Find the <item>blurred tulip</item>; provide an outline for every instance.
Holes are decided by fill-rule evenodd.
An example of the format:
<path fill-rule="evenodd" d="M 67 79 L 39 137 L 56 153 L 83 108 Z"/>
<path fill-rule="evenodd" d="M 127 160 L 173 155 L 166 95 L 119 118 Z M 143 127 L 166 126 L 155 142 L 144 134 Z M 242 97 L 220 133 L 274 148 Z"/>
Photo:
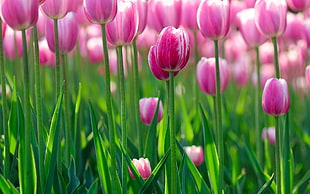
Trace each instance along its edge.
<path fill-rule="evenodd" d="M 39 56 L 40 64 L 43 65 L 51 66 L 55 66 L 55 54 L 49 49 L 48 44 L 46 39 L 43 39 L 39 41 Z"/>
<path fill-rule="evenodd" d="M 249 56 L 248 55 L 244 55 L 246 56 L 239 57 L 235 62 L 233 66 L 232 73 L 236 82 L 239 87 L 243 87 L 244 86 L 249 82 L 250 74 L 250 67 L 251 61 Z"/>
<path fill-rule="evenodd" d="M 46 0 L 39 0 L 39 5 L 43 4 L 45 1 Z"/>
<path fill-rule="evenodd" d="M 38 19 L 38 0 L 3 0 L 1 9 L 2 13 L 2 17 L 6 24 L 10 26 L 12 29 L 17 30 L 23 30 L 31 27 L 35 25 Z"/>
<path fill-rule="evenodd" d="M 256 47 L 257 47 L 264 43 L 267 39 L 258 29 L 255 23 L 255 9 L 253 8 L 249 8 L 251 9 L 246 9 L 238 13 L 237 18 L 238 16 L 238 26 L 243 38 L 249 46 L 253 48 Z"/>
<path fill-rule="evenodd" d="M 39 14 L 37 24 L 36 23 L 38 33 L 38 37 L 39 39 L 44 36 L 45 36 L 45 31 L 46 21 L 48 18 L 43 14 L 41 10 L 40 9 Z"/>
<path fill-rule="evenodd" d="M 227 38 L 224 43 L 225 44 L 224 48 L 225 52 L 225 55 L 227 62 L 232 63 L 238 59 L 239 58 L 245 55 L 248 49 L 248 46 L 242 36 L 241 33 L 238 33 L 234 30 L 233 29 Z M 239 46 L 236 46 L 237 45 Z"/>
<path fill-rule="evenodd" d="M 140 117 L 142 122 L 146 125 L 150 125 L 155 115 L 156 109 L 157 104 L 159 99 L 154 97 L 150 97 L 152 98 L 143 98 L 139 100 Z M 161 101 L 159 101 L 158 116 L 157 122 L 160 122 L 163 116 L 163 106 Z"/>
<path fill-rule="evenodd" d="M 258 28 L 261 32 L 261 33 L 270 38 L 271 37 L 277 37 L 281 35 L 285 31 L 287 20 L 286 22 L 287 9 L 287 5 L 285 1 L 286 0 L 257 0 L 255 6 L 255 21 Z"/>
<path fill-rule="evenodd" d="M 295 43 L 299 41 L 300 40 L 304 39 L 304 18 L 302 14 L 294 14 L 289 12 L 287 15 L 287 25 L 285 30 L 282 36 L 281 35 L 281 39 L 284 39 L 287 43 L 288 41 L 292 41 Z"/>
<path fill-rule="evenodd" d="M 22 39 L 22 35 L 20 31 L 15 31 L 9 27 L 7 27 L 5 37 L 4 35 L 3 44 L 4 54 L 8 59 L 13 60 L 17 58 L 21 58 L 23 55 Z"/>
<path fill-rule="evenodd" d="M 273 63 L 274 61 L 274 57 L 273 44 L 270 42 L 266 42 L 259 47 L 260 60 L 262 64 L 266 64 Z"/>
<path fill-rule="evenodd" d="M 182 3 L 182 22 L 181 22 L 183 26 L 187 29 L 191 30 L 192 31 L 198 31 L 197 16 L 197 11 L 199 6 L 201 2 L 201 0 L 183 0 Z"/>
<path fill-rule="evenodd" d="M 74 12 L 70 12 L 63 18 L 58 20 L 58 27 L 59 47 L 60 53 L 67 53 L 71 51 L 75 46 L 77 41 L 78 31 L 78 26 L 77 19 Z M 46 37 L 49 47 L 51 51 L 55 52 L 54 28 L 54 23 L 52 20 L 48 19 L 46 22 Z"/>
<path fill-rule="evenodd" d="M 216 73 L 215 58 L 206 58 L 202 57 L 200 61 L 198 62 L 196 71 L 198 84 L 201 90 L 206 94 L 214 96 L 216 95 Z M 223 93 L 227 86 L 228 82 L 229 72 L 226 60 L 219 58 L 220 76 L 221 91 L 219 92 Z"/>
<path fill-rule="evenodd" d="M 270 127 L 268 128 L 264 128 L 262 132 L 262 140 L 265 141 L 266 141 L 266 137 L 267 138 L 270 144 L 273 145 L 275 144 L 276 140 L 276 134 L 275 127 Z"/>
<path fill-rule="evenodd" d="M 138 36 L 136 42 L 137 40 L 137 48 L 140 50 L 146 50 L 148 51 L 150 47 L 156 43 L 158 35 L 158 33 L 154 30 L 147 26 L 143 32 Z"/>
<path fill-rule="evenodd" d="M 230 25 L 234 25 L 237 26 L 238 24 L 238 13 L 247 8 L 245 2 L 243 1 L 235 0 L 231 0 L 230 3 Z"/>
<path fill-rule="evenodd" d="M 107 40 L 112 44 L 116 46 L 126 45 L 131 43 L 134 37 L 136 36 L 138 28 L 138 14 L 135 3 L 131 1 L 127 0 L 121 0 L 118 4 L 118 11 L 114 20 L 106 25 L 107 36 Z"/>
<path fill-rule="evenodd" d="M 310 66 L 307 66 L 305 71 L 305 75 L 308 86 L 310 87 Z"/>
<path fill-rule="evenodd" d="M 202 146 L 198 146 L 192 145 L 193 146 L 189 146 L 183 147 L 186 153 L 193 163 L 197 166 L 201 165 L 203 163 L 204 159 L 204 154 Z"/>
<path fill-rule="evenodd" d="M 82 6 L 78 8 L 76 12 L 76 14 L 79 25 L 85 27 L 89 25 L 90 23 L 85 14 L 84 7 L 82 7 Z"/>
<path fill-rule="evenodd" d="M 247 8 L 254 8 L 254 7 L 256 0 L 244 0 L 245 3 Z"/>
<path fill-rule="evenodd" d="M 296 12 L 301 11 L 303 11 L 310 7 L 310 1 L 308 0 L 286 0 L 287 4 L 289 8 Z"/>
<path fill-rule="evenodd" d="M 11 95 L 11 89 L 9 85 L 5 85 L 6 98 L 7 96 L 9 98 Z M 1 97 L 3 92 L 2 91 L 2 87 L 0 83 L 0 95 Z"/>
<path fill-rule="evenodd" d="M 304 22 L 303 27 L 304 25 L 304 33 L 308 48 L 310 48 L 310 18 L 307 18 Z"/>
<path fill-rule="evenodd" d="M 143 179 L 147 179 L 151 174 L 152 172 L 149 160 L 146 158 L 140 158 L 139 160 L 135 159 L 132 160 L 132 161 L 139 173 Z M 131 178 L 134 179 L 135 179 L 135 178 L 129 167 L 128 166 L 128 170 Z"/>
<path fill-rule="evenodd" d="M 190 52 L 190 46 L 188 34 L 184 30 L 180 29 L 177 29 L 171 26 L 167 27 L 165 27 L 161 32 L 159 36 L 156 44 L 156 48 L 157 62 L 160 68 L 166 71 L 179 71 L 183 69 L 186 65 L 188 61 Z"/>
<path fill-rule="evenodd" d="M 135 0 L 136 5 L 137 7 L 139 20 L 138 18 L 138 32 L 136 33 L 141 34 L 144 30 L 145 28 L 147 23 L 148 9 L 148 4 L 149 4 L 147 0 Z"/>
<path fill-rule="evenodd" d="M 229 30 L 230 24 L 230 10 L 229 1 L 227 0 L 204 0 L 200 5 L 198 9 L 197 16 L 197 22 L 202 34 L 207 38 L 208 38 L 212 40 L 216 40 L 223 39 L 227 34 Z"/>
<path fill-rule="evenodd" d="M 103 49 L 102 40 L 100 37 L 95 38 L 94 36 L 94 38 L 90 38 L 87 42 L 87 51 L 89 58 L 90 62 L 93 63 L 97 63 L 102 62 L 104 58 L 102 50 Z"/>
<path fill-rule="evenodd" d="M 66 16 L 66 15 L 70 10 L 70 3 L 73 3 L 69 0 L 45 0 L 45 2 L 41 5 L 41 9 L 46 16 L 52 19 L 60 19 Z"/>
<path fill-rule="evenodd" d="M 88 18 L 91 23 L 104 24 L 111 22 L 115 17 L 117 12 L 118 6 L 117 8 L 118 0 L 84 0 L 84 9 L 86 17 Z"/>
<path fill-rule="evenodd" d="M 262 107 L 266 114 L 273 116 L 281 116 L 288 112 L 288 111 L 290 107 L 290 100 L 287 82 L 283 79 L 272 78 L 268 80 L 267 81 L 264 88 L 262 98 Z"/>
<path fill-rule="evenodd" d="M 7 26 L 6 23 L 2 21 L 2 38 L 4 38 L 6 31 Z"/>

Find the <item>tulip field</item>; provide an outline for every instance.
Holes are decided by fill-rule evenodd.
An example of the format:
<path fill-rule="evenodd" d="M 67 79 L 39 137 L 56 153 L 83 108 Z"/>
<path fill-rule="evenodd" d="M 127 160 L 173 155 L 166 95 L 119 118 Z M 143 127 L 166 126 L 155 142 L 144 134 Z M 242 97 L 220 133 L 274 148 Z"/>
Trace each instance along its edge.
<path fill-rule="evenodd" d="M 9 194 L 55 193 L 60 194 L 86 193 L 125 194 L 149 193 L 188 194 L 242 194 L 254 193 L 299 194 L 310 193 L 310 0 L 0 0 L 0 193 Z"/>

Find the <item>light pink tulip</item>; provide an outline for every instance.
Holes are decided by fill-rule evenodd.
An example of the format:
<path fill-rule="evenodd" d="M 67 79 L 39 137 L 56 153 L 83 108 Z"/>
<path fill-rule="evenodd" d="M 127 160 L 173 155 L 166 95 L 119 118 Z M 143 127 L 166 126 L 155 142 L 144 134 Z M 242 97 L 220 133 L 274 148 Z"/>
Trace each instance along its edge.
<path fill-rule="evenodd" d="M 41 9 L 46 16 L 52 19 L 60 19 L 64 17 L 70 10 L 70 4 L 72 3 L 71 0 L 45 0 L 45 2 L 41 5 Z"/>
<path fill-rule="evenodd" d="M 183 26 L 187 29 L 191 30 L 192 31 L 198 31 L 197 16 L 196 18 L 198 8 L 201 2 L 201 0 L 183 0 L 182 3 L 182 22 L 181 22 Z"/>
<path fill-rule="evenodd" d="M 84 8 L 86 17 L 88 18 L 91 23 L 104 24 L 111 22 L 115 17 L 117 12 L 118 7 L 117 9 L 118 0 L 84 0 Z"/>
<path fill-rule="evenodd" d="M 265 141 L 266 141 L 267 138 L 269 142 L 272 145 L 274 145 L 276 141 L 276 134 L 275 127 L 271 127 L 267 128 L 264 128 L 262 132 L 262 140 Z"/>
<path fill-rule="evenodd" d="M 310 48 L 310 18 L 307 18 L 304 22 L 304 26 L 303 24 L 304 28 L 304 33 L 308 48 Z"/>
<path fill-rule="evenodd" d="M 202 146 L 198 146 L 192 145 L 193 146 L 189 146 L 183 147 L 186 153 L 193 163 L 197 166 L 201 165 L 203 163 L 204 159 L 204 154 Z"/>
<path fill-rule="evenodd" d="M 305 75 L 308 86 L 310 87 L 310 66 L 307 66 L 305 71 Z"/>
<path fill-rule="evenodd" d="M 299 40 L 303 40 L 304 38 L 304 16 L 301 14 L 294 14 L 289 12 L 287 15 L 287 26 L 282 36 L 281 35 L 281 39 L 284 39 L 286 42 L 291 41 L 296 44 Z"/>
<path fill-rule="evenodd" d="M 289 8 L 296 12 L 301 11 L 303 11 L 310 7 L 310 1 L 308 0 L 286 0 Z"/>
<path fill-rule="evenodd" d="M 46 40 L 47 39 L 43 39 L 39 41 L 39 56 L 40 64 L 42 65 L 51 66 L 55 66 L 55 54 L 49 49 L 48 44 Z"/>
<path fill-rule="evenodd" d="M 23 55 L 22 39 L 22 35 L 20 31 L 13 32 L 15 31 L 9 27 L 7 27 L 5 37 L 4 35 L 3 44 L 4 54 L 8 59 L 13 60 L 17 58 L 21 58 Z M 17 57 L 16 55 L 17 53 Z"/>
<path fill-rule="evenodd" d="M 146 179 L 151 175 L 152 171 L 149 160 L 146 158 L 140 158 L 139 160 L 135 159 L 132 160 L 132 161 L 139 173 L 143 179 Z M 128 170 L 131 178 L 134 179 L 135 179 L 135 178 L 129 167 L 128 166 Z"/>
<path fill-rule="evenodd" d="M 149 4 L 147 0 L 133 0 L 135 1 L 138 12 L 138 18 L 139 16 L 138 23 L 138 30 L 137 34 L 141 34 L 144 30 L 146 26 L 147 22 L 148 10 L 148 6 Z"/>
<path fill-rule="evenodd" d="M 157 104 L 159 99 L 154 97 L 150 97 L 152 98 L 143 98 L 139 100 L 140 117 L 142 122 L 147 125 L 150 125 L 155 115 L 156 109 Z M 158 116 L 157 122 L 160 122 L 163 116 L 163 106 L 161 101 L 159 101 Z"/>
<path fill-rule="evenodd" d="M 87 42 L 87 51 L 89 58 L 90 62 L 93 63 L 97 63 L 102 62 L 104 58 L 102 48 L 103 50 L 102 39 L 99 37 L 92 37 L 94 38 L 90 38 Z"/>

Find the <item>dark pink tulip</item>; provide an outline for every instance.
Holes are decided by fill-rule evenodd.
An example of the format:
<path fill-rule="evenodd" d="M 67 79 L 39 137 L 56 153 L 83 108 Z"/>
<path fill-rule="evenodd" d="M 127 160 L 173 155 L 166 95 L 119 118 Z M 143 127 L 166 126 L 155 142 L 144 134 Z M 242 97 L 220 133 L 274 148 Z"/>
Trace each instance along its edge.
<path fill-rule="evenodd" d="M 150 97 L 152 98 L 143 98 L 139 100 L 140 117 L 142 122 L 147 125 L 150 125 L 155 115 L 156 109 L 157 104 L 159 99 L 154 97 Z M 163 116 L 163 106 L 161 101 L 159 101 L 158 116 L 157 122 L 160 122 Z"/>
<path fill-rule="evenodd" d="M 59 47 L 60 53 L 67 53 L 71 51 L 75 46 L 77 41 L 78 31 L 78 26 L 77 19 L 74 12 L 70 12 L 63 18 L 58 20 L 58 29 L 59 43 Z M 49 47 L 51 51 L 55 52 L 54 28 L 54 23 L 52 20 L 48 19 L 46 22 L 46 37 Z"/>
<path fill-rule="evenodd" d="M 199 6 L 201 2 L 201 0 L 183 0 L 182 3 L 182 22 L 181 22 L 183 26 L 187 29 L 194 31 L 198 31 L 197 17 L 197 11 Z"/>
<path fill-rule="evenodd" d="M 216 75 L 215 58 L 206 58 L 202 57 L 200 61 L 198 62 L 196 72 L 198 84 L 201 90 L 206 94 L 214 96 L 216 95 Z M 219 60 L 220 70 L 220 77 L 221 91 L 219 92 L 223 93 L 227 86 L 228 82 L 229 72 L 226 60 L 220 58 Z"/>
<path fill-rule="evenodd" d="M 4 38 L 6 31 L 7 26 L 5 22 L 2 22 L 2 38 Z"/>
<path fill-rule="evenodd" d="M 23 55 L 22 39 L 22 35 L 20 31 L 13 32 L 15 31 L 9 27 L 7 27 L 5 37 L 4 35 L 3 44 L 4 54 L 8 59 L 13 60 L 17 58 L 21 58 Z M 16 45 L 15 47 L 15 43 L 16 41 Z M 17 57 L 16 55 L 17 53 Z"/>
<path fill-rule="evenodd" d="M 310 18 L 307 18 L 304 22 L 304 33 L 307 44 L 307 45 L 310 49 Z"/>
<path fill-rule="evenodd" d="M 169 71 L 179 71 L 183 69 L 186 65 L 188 61 L 190 52 L 190 46 L 188 34 L 184 30 L 180 29 L 177 29 L 171 26 L 168 26 L 163 29 L 158 37 L 156 50 L 157 60 L 158 65 L 164 70 Z"/>
<path fill-rule="evenodd" d="M 143 179 L 146 179 L 151 175 L 152 171 L 149 160 L 146 158 L 140 158 L 139 160 L 135 159 L 132 160 L 132 161 L 139 173 Z M 135 179 L 135 178 L 129 167 L 128 166 L 128 170 L 131 178 L 134 179 Z"/>
<path fill-rule="evenodd" d="M 139 19 L 137 20 L 139 21 L 138 24 L 138 32 L 136 33 L 141 34 L 144 30 L 145 28 L 147 23 L 148 9 L 148 1 L 146 0 L 135 0 L 136 5 L 137 7 Z"/>
<path fill-rule="evenodd" d="M 43 4 L 45 1 L 46 0 L 39 0 L 39 5 Z"/>
<path fill-rule="evenodd" d="M 305 71 L 305 75 L 308 86 L 310 87 L 310 66 L 307 66 Z"/>
<path fill-rule="evenodd" d="M 288 111 L 290 107 L 290 100 L 287 82 L 283 79 L 272 78 L 268 80 L 267 81 L 264 88 L 262 98 L 262 107 L 266 114 L 273 116 L 281 116 L 288 112 Z"/>
<path fill-rule="evenodd" d="M 197 166 L 201 165 L 203 163 L 204 159 L 204 154 L 202 146 L 198 146 L 192 145 L 193 146 L 189 146 L 183 147 L 186 153 L 193 163 Z"/>
<path fill-rule="evenodd" d="M 69 0 L 45 0 L 45 2 L 41 5 L 41 9 L 46 16 L 52 19 L 60 19 L 64 17 L 70 10 L 70 5 L 71 1 Z"/>
<path fill-rule="evenodd" d="M 1 6 L 2 15 L 3 19 L 7 25 L 9 25 L 12 29 L 17 30 L 23 30 L 31 27 L 35 25 L 38 19 L 38 0 L 3 0 L 2 7 Z"/>
<path fill-rule="evenodd" d="M 182 8 L 182 4 L 181 0 L 150 0 L 149 4 L 148 19 L 148 25 L 152 28 L 159 32 L 165 27 L 170 26 L 177 28 L 179 27 L 181 20 Z"/>
<path fill-rule="evenodd" d="M 199 28 L 201 32 L 205 37 L 210 39 L 212 40 L 216 40 L 223 39 L 227 34 L 229 30 L 230 24 L 230 10 L 229 1 L 227 0 L 204 0 L 200 5 L 198 9 L 197 16 L 197 21 Z"/>
<path fill-rule="evenodd" d="M 117 46 L 126 45 L 130 44 L 135 36 L 136 36 L 138 28 L 138 13 L 136 8 L 136 4 L 131 1 L 127 0 L 120 0 L 118 6 L 118 11 L 114 20 L 106 25 L 107 36 L 107 40 L 113 45 Z"/>
<path fill-rule="evenodd" d="M 276 134 L 275 127 L 271 127 L 267 128 L 264 128 L 262 132 L 262 140 L 265 141 L 266 141 L 267 138 L 269 142 L 272 145 L 274 145 L 276 141 Z"/>
<path fill-rule="evenodd" d="M 303 11 L 310 7 L 310 1 L 308 0 L 286 0 L 287 2 L 288 7 L 294 11 L 296 12 L 301 11 Z"/>
<path fill-rule="evenodd" d="M 239 21 L 238 24 L 239 29 L 244 39 L 250 47 L 257 47 L 264 43 L 267 39 L 258 29 L 255 23 L 255 9 L 253 8 L 249 8 L 251 9 L 246 9 L 240 12 L 239 12 L 237 16 Z"/>
<path fill-rule="evenodd" d="M 86 17 L 88 18 L 90 22 L 100 24 L 105 24 L 110 22 L 115 18 L 117 11 L 118 7 L 117 9 L 118 0 L 84 0 L 84 9 Z"/>
<path fill-rule="evenodd" d="M 285 31 L 287 20 L 286 21 L 287 9 L 287 5 L 285 1 L 286 0 L 257 0 L 255 6 L 255 21 L 258 28 L 262 33 L 263 34 L 268 37 L 277 37 L 281 35 Z"/>

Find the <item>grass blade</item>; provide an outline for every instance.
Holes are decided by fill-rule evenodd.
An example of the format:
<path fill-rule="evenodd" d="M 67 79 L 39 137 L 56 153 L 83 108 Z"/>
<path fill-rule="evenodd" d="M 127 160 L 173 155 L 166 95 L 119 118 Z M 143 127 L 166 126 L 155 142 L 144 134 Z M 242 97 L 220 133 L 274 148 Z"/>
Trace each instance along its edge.
<path fill-rule="evenodd" d="M 69 194 L 75 193 L 76 190 L 80 184 L 80 183 L 79 179 L 76 174 L 76 170 L 74 158 L 71 158 L 71 160 L 68 171 L 69 182 L 67 186 L 67 190 Z"/>
<path fill-rule="evenodd" d="M 2 193 L 7 193 L 16 194 L 20 193 L 18 191 L 10 181 L 5 179 L 0 173 L 0 191 L 1 189 Z"/>
<path fill-rule="evenodd" d="M 268 181 L 261 187 L 257 194 L 262 194 L 267 192 L 270 187 L 270 185 L 271 185 L 274 178 L 274 174 L 272 174 L 272 175 Z"/>

